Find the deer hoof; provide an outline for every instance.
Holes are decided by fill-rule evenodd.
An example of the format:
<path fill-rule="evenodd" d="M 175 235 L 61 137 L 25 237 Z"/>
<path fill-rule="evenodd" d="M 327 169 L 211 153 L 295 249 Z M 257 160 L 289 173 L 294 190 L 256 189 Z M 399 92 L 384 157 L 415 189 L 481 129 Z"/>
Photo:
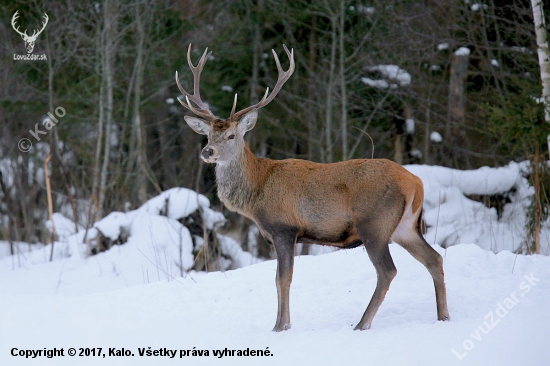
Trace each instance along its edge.
<path fill-rule="evenodd" d="M 441 321 L 450 321 L 450 316 L 443 316 L 443 317 L 437 320 Z"/>
<path fill-rule="evenodd" d="M 291 328 L 291 324 L 289 323 L 286 324 L 282 326 L 278 326 L 276 325 L 273 329 L 274 332 L 279 332 L 283 331 L 288 330 Z"/>
<path fill-rule="evenodd" d="M 370 324 L 366 324 L 362 326 L 361 327 L 359 323 L 354 329 L 355 331 L 360 330 L 367 330 L 371 328 L 371 325 Z"/>

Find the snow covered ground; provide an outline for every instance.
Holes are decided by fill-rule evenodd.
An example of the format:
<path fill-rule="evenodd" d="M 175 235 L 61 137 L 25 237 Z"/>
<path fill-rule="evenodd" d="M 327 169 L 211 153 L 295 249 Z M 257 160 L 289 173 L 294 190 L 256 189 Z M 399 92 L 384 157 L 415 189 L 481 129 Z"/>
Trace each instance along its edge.
<path fill-rule="evenodd" d="M 505 251 L 495 254 L 473 245 L 462 244 L 446 249 L 435 247 L 444 257 L 449 309 L 452 318 L 451 322 L 437 322 L 433 284 L 427 271 L 399 246 L 391 244 L 391 250 L 398 272 L 370 330 L 359 332 L 352 330 L 364 311 L 376 284 L 376 275 L 366 253 L 361 247 L 319 256 L 304 256 L 296 259 L 291 295 L 292 330 L 280 333 L 271 333 L 277 310 L 276 291 L 274 282 L 276 262 L 268 261 L 232 271 L 209 273 L 194 273 L 188 276 L 116 290 L 99 290 L 101 278 L 75 279 L 73 294 L 55 295 L 55 283 L 70 279 L 70 273 L 64 273 L 62 266 L 44 264 L 42 270 L 22 269 L 0 273 L 0 365 L 173 365 L 177 364 L 210 365 L 334 365 L 338 364 L 427 365 L 548 365 L 550 361 L 550 318 L 547 307 L 550 302 L 550 258 L 543 256 L 521 256 Z M 51 349 L 64 348 L 65 357 L 28 359 L 11 355 L 11 351 Z M 214 356 L 214 350 L 270 350 L 270 356 Z M 67 356 L 70 347 L 77 349 L 101 347 L 106 357 Z M 177 350 L 175 358 L 139 356 L 139 348 Z M 109 348 L 129 350 L 135 356 L 109 357 Z M 210 351 L 208 356 L 193 356 L 193 350 Z M 180 359 L 180 350 L 189 350 L 189 354 Z M 93 266 L 95 259 L 90 257 L 88 265 Z"/>

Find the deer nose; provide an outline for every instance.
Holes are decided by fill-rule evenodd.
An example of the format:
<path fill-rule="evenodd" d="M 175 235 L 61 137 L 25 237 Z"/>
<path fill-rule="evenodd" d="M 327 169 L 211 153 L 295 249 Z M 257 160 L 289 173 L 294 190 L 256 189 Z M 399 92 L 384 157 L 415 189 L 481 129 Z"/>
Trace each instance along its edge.
<path fill-rule="evenodd" d="M 208 159 L 214 154 L 214 150 L 213 149 L 209 147 L 205 147 L 202 151 L 202 155 L 204 159 Z"/>

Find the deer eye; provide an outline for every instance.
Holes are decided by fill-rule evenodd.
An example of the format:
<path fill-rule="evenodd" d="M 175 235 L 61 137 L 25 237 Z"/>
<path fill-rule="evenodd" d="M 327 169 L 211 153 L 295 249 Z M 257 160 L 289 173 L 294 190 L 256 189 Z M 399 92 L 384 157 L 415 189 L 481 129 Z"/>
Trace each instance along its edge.
<path fill-rule="evenodd" d="M 232 134 L 228 136 L 228 140 L 229 138 L 230 140 L 235 138 L 235 136 L 236 135 Z"/>

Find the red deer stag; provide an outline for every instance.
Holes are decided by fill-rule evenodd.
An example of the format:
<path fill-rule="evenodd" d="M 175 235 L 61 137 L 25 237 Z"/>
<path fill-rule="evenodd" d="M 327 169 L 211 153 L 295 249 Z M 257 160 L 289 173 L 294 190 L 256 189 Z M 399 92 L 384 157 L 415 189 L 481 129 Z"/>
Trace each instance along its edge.
<path fill-rule="evenodd" d="M 179 100 L 183 106 L 202 118 L 186 116 L 185 120 L 195 132 L 208 136 L 208 143 L 201 153 L 202 160 L 209 163 L 216 163 L 216 176 L 219 198 L 228 208 L 249 218 L 255 222 L 266 241 L 274 245 L 277 257 L 276 283 L 278 299 L 278 311 L 274 332 L 290 329 L 289 293 L 292 277 L 296 242 L 329 245 L 341 248 L 352 248 L 363 244 L 376 270 L 377 285 L 371 300 L 355 330 L 369 329 L 391 283 L 397 272 L 389 250 L 389 241 L 394 240 L 427 268 L 434 281 L 438 320 L 449 320 L 445 289 L 442 257 L 426 242 L 421 233 L 421 218 L 423 199 L 423 185 L 420 179 L 396 163 L 383 159 L 360 159 L 328 164 L 322 164 L 298 159 L 274 160 L 256 157 L 247 146 L 243 135 L 255 126 L 259 109 L 270 103 L 294 71 L 293 51 L 283 48 L 290 60 L 290 68 L 285 72 L 281 67 L 277 54 L 273 52 L 278 71 L 278 80 L 272 92 L 267 88 L 265 96 L 256 104 L 235 113 L 237 94 L 229 119 L 218 119 L 201 99 L 199 87 L 201 72 L 210 54 L 205 50 L 196 67 L 191 62 L 189 45 L 187 58 L 194 77 L 194 95 L 189 94 L 181 85 L 176 71 L 176 82 L 186 101 Z"/>

